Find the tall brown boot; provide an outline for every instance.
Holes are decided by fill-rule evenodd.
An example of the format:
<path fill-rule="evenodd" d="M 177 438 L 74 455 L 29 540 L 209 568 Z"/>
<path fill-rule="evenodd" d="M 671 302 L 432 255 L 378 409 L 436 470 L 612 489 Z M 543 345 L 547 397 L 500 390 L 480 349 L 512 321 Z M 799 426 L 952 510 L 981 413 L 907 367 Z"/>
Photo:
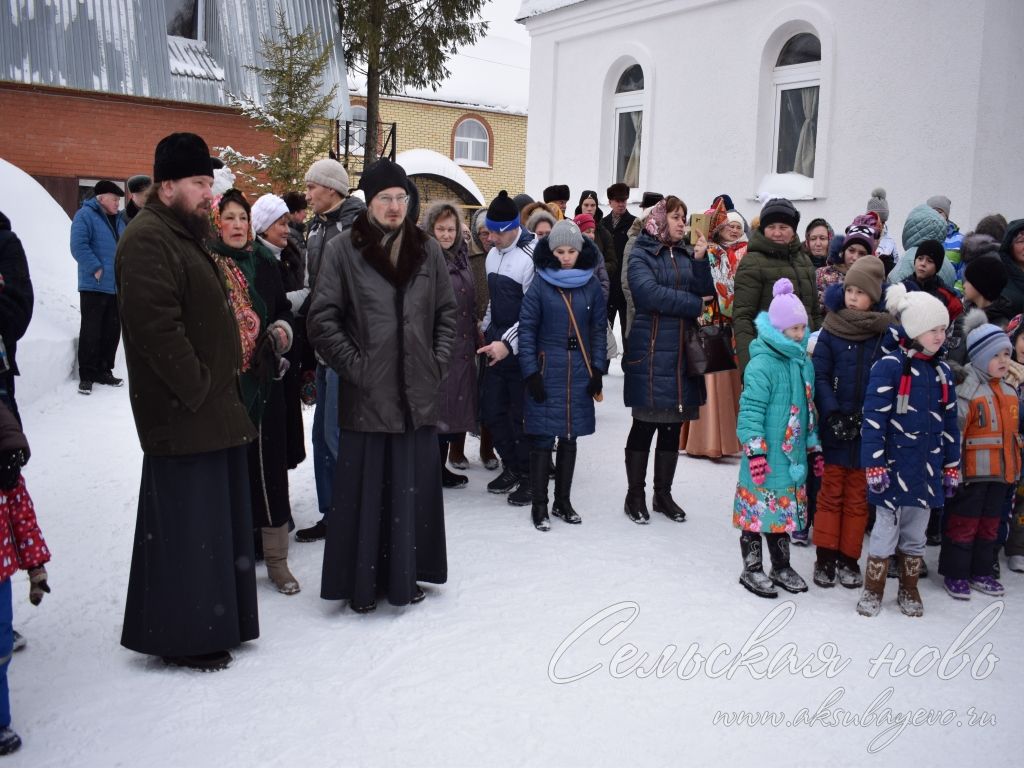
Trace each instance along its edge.
<path fill-rule="evenodd" d="M 865 571 L 864 590 L 857 604 L 857 612 L 861 615 L 871 617 L 876 616 L 880 610 L 883 597 L 888 566 L 888 558 L 870 556 L 867 560 Z"/>
<path fill-rule="evenodd" d="M 261 529 L 264 553 L 264 557 L 267 567 L 268 576 L 280 593 L 292 595 L 300 591 L 299 583 L 289 570 L 287 562 L 288 544 L 288 526 L 285 524 L 278 527 L 265 527 Z"/>
<path fill-rule="evenodd" d="M 901 552 L 897 553 L 899 577 L 898 604 L 904 615 L 914 617 L 923 617 L 923 602 L 918 589 L 918 583 L 923 557 L 911 555 Z"/>

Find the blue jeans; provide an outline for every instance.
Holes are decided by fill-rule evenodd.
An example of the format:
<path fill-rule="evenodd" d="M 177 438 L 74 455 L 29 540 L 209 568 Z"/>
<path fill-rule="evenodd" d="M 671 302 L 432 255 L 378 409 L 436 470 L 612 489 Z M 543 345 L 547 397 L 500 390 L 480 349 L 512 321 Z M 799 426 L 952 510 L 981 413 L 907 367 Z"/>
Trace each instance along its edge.
<path fill-rule="evenodd" d="M 321 514 L 326 515 L 332 503 L 334 473 L 337 457 L 340 431 L 338 423 L 338 402 L 339 382 L 337 373 L 328 367 L 318 363 L 315 372 L 316 398 L 312 431 L 312 442 L 315 482 L 318 504 Z"/>
<path fill-rule="evenodd" d="M 0 586 L 0 661 L 0 704 L 0 727 L 10 726 L 11 718 L 7 673 L 13 649 L 13 634 L 12 595 L 11 580 L 7 579 Z"/>

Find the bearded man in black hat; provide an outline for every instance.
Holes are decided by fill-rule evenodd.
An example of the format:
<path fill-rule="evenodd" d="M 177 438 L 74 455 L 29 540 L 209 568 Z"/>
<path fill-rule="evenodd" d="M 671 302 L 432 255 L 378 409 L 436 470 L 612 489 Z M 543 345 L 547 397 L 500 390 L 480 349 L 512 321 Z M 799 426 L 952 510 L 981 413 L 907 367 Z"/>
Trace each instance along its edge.
<path fill-rule="evenodd" d="M 365 192 L 367 208 L 357 216 L 350 229 L 333 238 L 325 249 L 307 321 L 309 339 L 319 355 L 339 376 L 338 414 L 340 438 L 323 562 L 321 597 L 328 600 L 347 599 L 352 609 L 363 614 L 374 609 L 379 595 L 398 606 L 419 602 L 425 595 L 416 582 L 444 583 L 448 577 L 437 429 L 440 387 L 446 372 L 455 335 L 456 305 L 446 262 L 438 242 L 423 232 L 408 214 L 413 186 L 402 167 L 383 157 L 364 171 L 358 187 Z"/>
<path fill-rule="evenodd" d="M 239 330 L 224 278 L 205 245 L 210 232 L 213 170 L 207 144 L 196 134 L 178 133 L 165 137 L 156 148 L 153 182 L 156 187 L 121 239 L 116 253 L 116 278 L 133 413 L 143 453 L 142 480 L 121 645 L 139 652 L 163 657 L 168 663 L 206 670 L 224 669 L 231 661 L 230 649 L 259 635 L 246 445 L 257 436 L 240 397 L 238 375 L 242 362 Z"/>

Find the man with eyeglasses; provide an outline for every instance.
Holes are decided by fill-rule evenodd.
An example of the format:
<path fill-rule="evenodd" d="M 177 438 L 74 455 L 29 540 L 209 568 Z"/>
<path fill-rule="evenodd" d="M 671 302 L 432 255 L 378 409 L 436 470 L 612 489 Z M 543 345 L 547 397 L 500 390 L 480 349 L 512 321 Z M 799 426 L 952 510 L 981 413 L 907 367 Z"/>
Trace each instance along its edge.
<path fill-rule="evenodd" d="M 346 169 L 335 159 L 323 159 L 312 163 L 306 175 L 306 200 L 314 215 L 308 226 L 306 245 L 306 264 L 310 297 L 314 290 L 321 262 L 328 244 L 351 226 L 356 217 L 367 208 L 361 199 L 349 195 L 349 179 Z M 321 362 L 308 359 L 302 363 L 304 380 L 312 372 L 315 391 L 315 407 L 311 439 L 313 451 L 314 475 L 321 520 L 312 526 L 296 531 L 295 538 L 297 542 L 314 542 L 326 537 L 326 516 L 331 504 L 333 478 L 338 449 L 337 404 L 338 383 L 337 374 Z M 303 329 L 312 298 L 307 298 L 298 312 L 296 328 Z"/>
<path fill-rule="evenodd" d="M 340 438 L 332 504 L 324 552 L 321 597 L 328 600 L 347 599 L 358 614 L 375 610 L 378 594 L 399 607 L 421 601 L 425 594 L 416 582 L 445 583 L 447 571 L 442 490 L 436 426 L 439 413 L 439 391 L 446 372 L 455 335 L 456 306 L 444 256 L 437 242 L 419 229 L 409 215 L 411 184 L 401 166 L 384 157 L 365 170 L 359 184 L 367 199 L 367 209 L 356 218 L 351 229 L 332 240 L 325 251 L 314 291 L 308 324 L 310 340 L 320 357 L 338 374 Z"/>

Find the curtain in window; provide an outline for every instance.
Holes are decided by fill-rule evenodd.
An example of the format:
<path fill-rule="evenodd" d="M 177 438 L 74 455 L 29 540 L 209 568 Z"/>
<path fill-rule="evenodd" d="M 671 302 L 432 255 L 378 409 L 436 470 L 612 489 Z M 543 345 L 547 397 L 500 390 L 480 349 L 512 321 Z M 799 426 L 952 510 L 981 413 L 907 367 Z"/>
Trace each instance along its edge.
<path fill-rule="evenodd" d="M 819 92 L 819 86 L 800 89 L 800 93 L 804 118 L 801 126 L 794 159 L 793 171 L 813 179 L 816 150 L 816 127 Z"/>
<path fill-rule="evenodd" d="M 636 111 L 627 114 L 631 120 L 634 134 L 634 141 L 629 153 L 622 181 L 631 188 L 635 188 L 639 187 L 639 165 L 641 146 L 642 120 L 642 111 Z"/>

